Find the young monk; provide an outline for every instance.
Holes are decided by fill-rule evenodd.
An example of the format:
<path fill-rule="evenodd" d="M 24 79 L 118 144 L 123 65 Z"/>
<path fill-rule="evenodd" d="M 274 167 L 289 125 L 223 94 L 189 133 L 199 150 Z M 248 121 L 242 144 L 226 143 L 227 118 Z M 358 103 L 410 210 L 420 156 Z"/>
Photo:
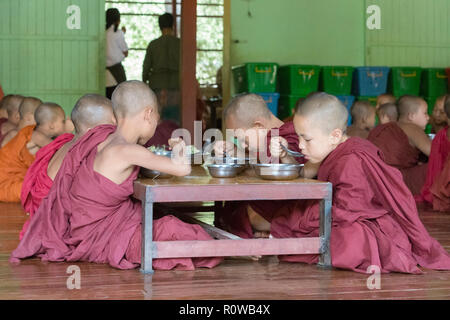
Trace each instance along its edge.
<path fill-rule="evenodd" d="M 406 184 L 414 195 L 418 195 L 425 181 L 427 167 L 426 163 L 422 163 L 420 157 L 422 152 L 425 156 L 430 156 L 431 145 L 431 141 L 424 131 L 429 119 L 427 111 L 427 104 L 423 99 L 413 96 L 404 96 L 399 99 L 398 106 L 399 118 L 398 122 L 390 122 L 386 124 L 378 126 L 371 131 L 369 135 L 368 140 L 375 144 L 383 152 L 386 163 L 397 168 L 401 171 Z"/>
<path fill-rule="evenodd" d="M 237 134 L 240 146 L 247 149 L 251 152 L 259 154 L 266 153 L 270 162 L 293 163 L 305 163 L 304 158 L 295 158 L 289 155 L 281 148 L 281 144 L 294 151 L 301 152 L 298 146 L 298 139 L 292 122 L 284 123 L 270 112 L 263 98 L 255 94 L 242 94 L 232 99 L 223 112 L 226 128 L 241 131 L 241 134 Z M 216 212 L 215 219 L 215 225 L 241 237 L 247 238 L 258 237 L 268 237 L 266 230 L 275 211 L 274 208 L 278 208 L 283 201 L 252 201 L 250 202 L 227 202 L 224 207 Z M 229 155 L 237 155 L 237 149 L 235 145 L 229 142 L 217 141 L 214 146 L 215 155 L 222 155 L 224 151 Z M 317 173 L 317 165 L 306 164 L 302 169 L 302 175 L 306 177 L 314 177 Z M 250 143 L 252 136 L 263 141 L 262 145 Z M 272 135 L 271 129 L 277 129 L 279 133 Z M 245 136 L 241 135 L 245 132 Z"/>
<path fill-rule="evenodd" d="M 430 155 L 427 169 L 426 180 L 421 192 L 420 196 L 416 197 L 416 201 L 421 202 L 425 202 L 433 206 L 433 209 L 439 211 L 450 211 L 450 193 L 448 188 L 450 177 L 449 172 L 450 136 L 450 130 L 448 125 L 438 132 L 432 142 Z M 446 96 L 444 107 L 447 121 L 450 117 L 450 96 Z"/>
<path fill-rule="evenodd" d="M 382 94 L 377 97 L 377 101 L 376 108 L 374 109 L 378 110 L 380 106 L 386 103 L 393 103 L 395 104 L 397 99 L 391 94 L 385 93 L 386 94 Z"/>
<path fill-rule="evenodd" d="M 13 128 L 5 135 L 1 144 L 1 147 L 3 147 L 17 135 L 19 131 L 28 126 L 35 125 L 36 123 L 34 116 L 34 111 L 43 103 L 40 99 L 33 97 L 25 97 L 21 102 L 18 109 L 19 121 L 17 122 L 17 126 Z"/>
<path fill-rule="evenodd" d="M 423 273 L 417 266 L 440 270 L 450 270 L 450 256 L 442 246 L 428 234 L 419 217 L 413 197 L 401 178 L 400 172 L 384 162 L 378 149 L 369 141 L 356 137 L 348 137 L 345 133 L 348 115 L 346 108 L 336 97 L 327 94 L 323 94 L 307 100 L 297 111 L 294 120 L 295 128 L 300 140 L 300 148 L 310 162 L 321 163 L 318 174 L 318 180 L 331 182 L 333 187 L 331 240 L 330 245 L 332 266 L 365 273 L 370 265 L 379 265 L 381 272 Z M 306 200 L 289 204 L 278 211 L 271 222 L 270 231 L 274 238 L 315 237 L 319 236 L 319 200 Z M 282 261 L 317 263 L 319 255 L 292 255 L 278 257 Z"/>
<path fill-rule="evenodd" d="M 113 112 L 111 100 L 96 94 L 87 94 L 78 100 L 72 111 L 71 116 L 75 129 L 75 135 L 68 133 L 63 134 L 58 137 L 52 142 L 42 148 L 37 152 L 35 160 L 28 170 L 23 183 L 21 193 L 21 202 L 24 209 L 29 215 L 29 219 L 25 223 L 19 236 L 21 240 L 27 229 L 31 219 L 41 203 L 42 199 L 46 197 L 53 183 L 55 177 L 68 150 L 73 146 L 75 142 L 89 130 L 97 125 L 106 124 L 117 124 Z"/>
<path fill-rule="evenodd" d="M 112 96 L 113 109 L 117 120 L 117 126 L 107 125 L 98 126 L 90 130 L 74 144 L 65 157 L 48 195 L 42 202 L 31 221 L 29 228 L 18 247 L 12 254 L 10 261 L 15 262 L 21 259 L 37 255 L 44 260 L 55 261 L 86 261 L 98 263 L 108 263 L 115 268 L 128 269 L 139 267 L 141 260 L 141 231 L 142 209 L 141 204 L 132 198 L 134 181 L 137 177 L 140 166 L 178 176 L 190 174 L 191 166 L 185 162 L 185 144 L 179 140 L 170 140 L 174 155 L 173 159 L 156 155 L 142 146 L 153 135 L 159 119 L 156 96 L 145 83 L 138 81 L 127 81 L 118 85 Z M 184 223 L 172 216 L 166 216 L 153 222 L 154 241 L 187 240 L 209 240 L 213 239 L 199 226 Z M 153 269 L 166 269 L 178 268 L 191 270 L 195 267 L 215 267 L 222 259 L 217 258 L 188 258 L 184 259 L 153 259 Z"/>
<path fill-rule="evenodd" d="M 11 130 L 16 129 L 18 124 L 20 120 L 19 107 L 24 97 L 19 95 L 6 95 L 2 100 L 2 109 L 6 111 L 7 115 L 6 114 L 7 120 L 2 120 L 3 124 L 0 124 L 0 146 L 3 146 L 3 141 L 5 137 Z"/>
<path fill-rule="evenodd" d="M 386 103 L 381 105 L 377 111 L 377 115 L 379 119 L 379 124 L 385 124 L 390 122 L 394 122 L 398 121 L 398 112 L 397 107 L 395 103 Z"/>
<path fill-rule="evenodd" d="M 365 101 L 357 101 L 351 106 L 352 125 L 347 128 L 347 136 L 357 136 L 367 140 L 370 131 L 375 125 L 375 110 L 369 102 Z"/>
<path fill-rule="evenodd" d="M 443 95 L 436 100 L 430 119 L 430 123 L 432 127 L 432 133 L 437 133 L 442 129 L 447 126 L 447 118 L 448 120 L 446 113 L 444 109 L 444 105 L 447 95 Z"/>
<path fill-rule="evenodd" d="M 20 202 L 20 196 L 23 182 L 28 169 L 32 164 L 39 149 L 52 142 L 52 138 L 64 133 L 65 129 L 65 116 L 64 111 L 59 105 L 52 103 L 43 103 L 34 111 L 35 125 L 24 126 L 4 147 L 0 149 L 0 202 Z M 29 115 L 21 110 L 21 115 Z M 31 108 L 26 110 L 31 113 Z M 20 123 L 24 123 L 22 117 Z"/>

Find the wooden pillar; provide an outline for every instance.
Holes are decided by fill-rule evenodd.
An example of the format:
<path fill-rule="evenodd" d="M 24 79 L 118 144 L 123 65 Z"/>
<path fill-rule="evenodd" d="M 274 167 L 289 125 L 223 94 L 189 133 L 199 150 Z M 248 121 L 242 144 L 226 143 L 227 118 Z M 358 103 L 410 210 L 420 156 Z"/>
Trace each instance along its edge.
<path fill-rule="evenodd" d="M 196 18 L 197 0 L 190 0 L 188 1 L 182 1 L 181 16 L 181 66 L 180 70 L 181 100 L 181 115 L 182 127 L 190 131 L 191 135 L 191 144 L 194 140 L 194 123 L 196 116 L 196 98 L 197 93 L 196 68 Z"/>

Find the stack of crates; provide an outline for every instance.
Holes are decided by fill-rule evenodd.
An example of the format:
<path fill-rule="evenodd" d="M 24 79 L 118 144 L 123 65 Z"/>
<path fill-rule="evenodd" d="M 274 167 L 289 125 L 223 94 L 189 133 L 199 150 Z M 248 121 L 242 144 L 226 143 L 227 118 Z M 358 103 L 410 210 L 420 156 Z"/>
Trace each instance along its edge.
<path fill-rule="evenodd" d="M 279 118 L 283 120 L 292 116 L 294 112 L 296 104 L 300 99 L 304 99 L 307 95 L 318 90 L 319 81 L 320 67 L 316 65 L 305 65 L 293 64 L 280 67 L 279 79 L 280 93 L 281 93 L 279 105 L 279 112 L 278 114 Z"/>
<path fill-rule="evenodd" d="M 441 96 L 446 94 L 448 90 L 447 86 L 448 84 L 448 77 L 445 69 L 441 68 L 428 68 L 422 70 L 421 89 L 421 94 L 424 99 L 428 105 L 428 114 L 431 115 L 433 111 L 436 100 Z M 427 125 L 426 133 L 431 133 L 431 126 Z"/>
<path fill-rule="evenodd" d="M 323 66 L 320 81 L 320 89 L 323 91 L 336 96 L 340 100 L 342 101 L 349 111 L 355 100 L 355 96 L 351 95 L 353 77 L 354 67 L 348 66 Z M 349 116 L 349 124 L 351 124 L 351 116 Z"/>
<path fill-rule="evenodd" d="M 263 97 L 272 113 L 277 117 L 278 111 L 278 101 L 280 96 L 277 92 L 277 79 L 279 67 L 277 63 L 245 63 L 245 64 L 232 67 L 233 79 L 236 93 L 256 93 Z"/>
<path fill-rule="evenodd" d="M 353 87 L 353 92 L 358 101 L 368 101 L 371 105 L 376 106 L 378 96 L 387 92 L 387 88 L 389 76 L 390 67 L 374 66 L 369 67 L 365 66 L 366 67 L 357 67 L 354 74 Z M 377 117 L 376 122 L 377 124 L 379 122 Z"/>

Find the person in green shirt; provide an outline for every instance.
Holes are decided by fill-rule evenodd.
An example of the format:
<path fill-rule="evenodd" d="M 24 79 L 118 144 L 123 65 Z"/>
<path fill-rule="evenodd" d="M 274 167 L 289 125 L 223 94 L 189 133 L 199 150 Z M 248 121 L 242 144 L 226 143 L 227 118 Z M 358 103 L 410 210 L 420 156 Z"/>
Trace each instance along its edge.
<path fill-rule="evenodd" d="M 152 90 L 157 94 L 160 106 L 161 119 L 173 120 L 180 124 L 180 80 L 179 76 L 180 56 L 180 39 L 174 35 L 174 20 L 173 15 L 169 13 L 165 13 L 159 17 L 159 24 L 162 34 L 159 38 L 150 42 L 147 48 L 143 66 L 142 80 L 149 85 Z"/>

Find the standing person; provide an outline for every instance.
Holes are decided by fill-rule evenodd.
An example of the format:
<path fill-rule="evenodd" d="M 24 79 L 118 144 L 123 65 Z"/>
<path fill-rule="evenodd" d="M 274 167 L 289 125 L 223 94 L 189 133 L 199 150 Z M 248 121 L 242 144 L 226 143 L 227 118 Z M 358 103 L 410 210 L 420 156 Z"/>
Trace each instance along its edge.
<path fill-rule="evenodd" d="M 180 39 L 175 36 L 174 27 L 174 19 L 173 15 L 169 13 L 165 13 L 159 17 L 159 26 L 162 34 L 161 37 L 150 42 L 147 48 L 145 58 L 143 64 L 143 72 L 142 76 L 143 82 L 147 83 L 150 87 L 157 95 L 161 110 L 161 118 L 165 120 L 172 120 L 180 124 L 180 79 L 179 75 L 180 57 Z"/>
<path fill-rule="evenodd" d="M 111 99 L 112 93 L 118 84 L 127 80 L 124 68 L 122 62 L 128 55 L 128 47 L 124 37 L 125 28 L 123 27 L 121 31 L 118 28 L 120 24 L 120 12 L 116 8 L 111 8 L 106 11 L 106 86 L 106 94 L 107 98 Z"/>

